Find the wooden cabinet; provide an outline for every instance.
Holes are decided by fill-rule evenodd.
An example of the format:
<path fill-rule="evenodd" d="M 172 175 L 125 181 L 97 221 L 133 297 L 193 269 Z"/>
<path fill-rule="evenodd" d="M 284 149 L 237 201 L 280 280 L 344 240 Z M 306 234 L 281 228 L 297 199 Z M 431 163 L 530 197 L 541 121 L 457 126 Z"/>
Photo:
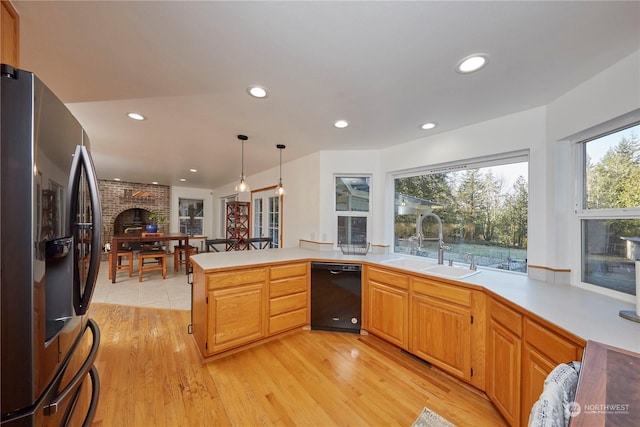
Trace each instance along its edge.
<path fill-rule="evenodd" d="M 211 272 L 206 272 L 195 262 L 194 267 L 192 307 L 192 333 L 203 357 L 209 357 L 248 345 L 277 334 L 309 324 L 309 290 L 309 262 L 294 263 Z"/>
<path fill-rule="evenodd" d="M 19 16 L 12 4 L 8 1 L 2 0 L 0 7 L 0 50 L 0 63 L 12 65 L 14 67 L 19 67 Z"/>
<path fill-rule="evenodd" d="M 235 246 L 227 249 L 227 250 L 234 249 L 242 250 L 247 248 L 247 240 L 249 237 L 250 223 L 249 219 L 250 211 L 250 202 L 243 202 L 235 201 L 226 203 L 226 238 L 237 240 L 238 242 Z"/>
<path fill-rule="evenodd" d="M 210 291 L 208 298 L 210 306 L 209 313 L 209 326 L 208 347 L 213 353 L 242 345 L 260 339 L 265 335 L 264 329 L 264 312 L 263 305 L 265 288 L 263 283 L 244 285 L 228 289 Z"/>
<path fill-rule="evenodd" d="M 516 306 L 501 301 L 497 298 L 491 298 L 489 305 L 489 319 L 488 323 L 486 369 L 487 375 L 486 392 L 508 423 L 513 426 L 527 425 L 532 406 L 538 399 L 542 391 L 544 382 L 549 373 L 559 364 L 581 359 L 585 343 L 580 339 L 550 324 L 545 324 L 533 316 L 523 312 Z"/>
<path fill-rule="evenodd" d="M 206 334 L 196 334 L 196 338 L 204 336 L 205 342 L 200 346 L 206 356 L 247 344 L 265 337 L 267 333 L 267 300 L 266 294 L 268 271 L 266 267 L 206 274 L 205 279 L 206 285 L 205 298 Z M 198 322 L 194 320 L 194 329 L 205 322 Z"/>
<path fill-rule="evenodd" d="M 370 332 L 408 351 L 409 335 L 409 279 L 407 275 L 368 266 L 365 269 L 365 305 L 366 309 L 365 328 Z"/>
<path fill-rule="evenodd" d="M 310 306 L 309 299 L 309 262 L 270 267 L 269 297 L 269 334 L 273 334 L 305 325 L 310 323 L 308 306 Z"/>
<path fill-rule="evenodd" d="M 581 360 L 585 342 L 551 325 L 544 325 L 528 318 L 524 318 L 524 344 L 522 354 L 522 385 L 521 414 L 520 421 L 523 426 L 527 424 L 531 408 L 542 392 L 544 381 L 548 375 L 558 364 Z"/>
<path fill-rule="evenodd" d="M 471 328 L 473 320 L 471 312 L 472 290 L 438 282 L 433 280 L 414 277 L 411 283 L 412 287 L 411 300 L 411 338 L 410 351 L 414 354 L 448 372 L 467 381 L 471 381 L 471 351 L 472 347 L 471 336 Z"/>
<path fill-rule="evenodd" d="M 522 315 L 496 300 L 492 300 L 489 305 L 488 342 L 486 367 L 487 379 L 486 392 L 508 423 L 513 426 L 518 425 L 520 418 L 520 410 L 521 358 Z"/>

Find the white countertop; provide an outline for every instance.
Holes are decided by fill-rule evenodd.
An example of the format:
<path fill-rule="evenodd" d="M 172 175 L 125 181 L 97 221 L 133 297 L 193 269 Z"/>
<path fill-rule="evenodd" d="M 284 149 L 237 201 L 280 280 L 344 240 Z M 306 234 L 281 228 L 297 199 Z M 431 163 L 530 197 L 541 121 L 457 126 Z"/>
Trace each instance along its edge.
<path fill-rule="evenodd" d="M 564 329 L 586 340 L 592 340 L 640 353 L 640 324 L 621 318 L 618 313 L 621 309 L 635 311 L 635 305 L 570 285 L 556 285 L 530 279 L 526 275 L 479 268 L 480 273 L 457 281 L 480 286 L 506 299 Z M 377 264 L 393 258 L 403 257 L 397 254 L 344 255 L 340 252 L 330 251 L 320 251 L 298 248 L 286 248 L 284 249 L 273 249 L 212 253 L 203 253 L 193 256 L 193 261 L 205 270 L 301 260 L 310 261 L 344 261 Z M 417 273 L 413 270 L 405 269 L 409 272 Z M 380 264 L 385 268 L 391 265 Z"/>

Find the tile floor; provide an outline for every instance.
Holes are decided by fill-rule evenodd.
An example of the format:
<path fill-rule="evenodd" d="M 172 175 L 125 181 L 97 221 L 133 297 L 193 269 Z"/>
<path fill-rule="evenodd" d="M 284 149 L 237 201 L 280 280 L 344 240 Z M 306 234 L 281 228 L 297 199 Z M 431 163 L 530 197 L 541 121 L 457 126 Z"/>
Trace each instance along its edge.
<path fill-rule="evenodd" d="M 143 276 L 143 281 L 139 282 L 138 278 L 137 257 L 134 261 L 134 268 L 133 277 L 128 277 L 127 271 L 117 271 L 116 283 L 112 283 L 108 278 L 108 261 L 103 261 L 100 266 L 96 288 L 93 295 L 92 301 L 113 304 L 186 310 L 190 310 L 191 292 L 191 287 L 187 282 L 187 276 L 183 266 L 178 272 L 174 272 L 173 255 L 167 255 L 167 272 L 166 279 L 162 279 L 161 272 L 156 271 L 147 273 Z"/>

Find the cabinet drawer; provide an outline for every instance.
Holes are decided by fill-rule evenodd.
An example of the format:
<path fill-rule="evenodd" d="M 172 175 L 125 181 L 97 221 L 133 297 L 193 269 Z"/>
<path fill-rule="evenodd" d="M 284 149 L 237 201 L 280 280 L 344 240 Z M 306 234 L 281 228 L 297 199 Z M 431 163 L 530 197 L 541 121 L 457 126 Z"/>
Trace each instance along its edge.
<path fill-rule="evenodd" d="M 230 272 L 213 273 L 207 274 L 207 283 L 208 289 L 216 289 L 243 284 L 266 282 L 267 272 L 265 268 L 259 269 L 237 270 Z"/>
<path fill-rule="evenodd" d="M 301 309 L 285 313 L 280 315 L 272 316 L 269 321 L 269 334 L 273 334 L 289 329 L 305 325 L 307 322 L 307 312 L 306 308 Z"/>
<path fill-rule="evenodd" d="M 269 293 L 271 298 L 273 298 L 291 294 L 306 291 L 307 287 L 307 276 L 301 277 L 296 277 L 285 280 L 270 283 L 270 289 Z"/>
<path fill-rule="evenodd" d="M 578 360 L 579 350 L 575 344 L 563 338 L 554 332 L 526 318 L 525 317 L 524 324 L 525 338 L 527 343 L 536 348 L 539 352 L 547 357 L 554 363 L 566 363 L 571 361 Z"/>
<path fill-rule="evenodd" d="M 307 263 L 297 263 L 293 264 L 271 267 L 270 270 L 270 280 L 276 280 L 296 276 L 303 276 L 307 274 Z"/>
<path fill-rule="evenodd" d="M 270 302 L 270 316 L 281 314 L 296 309 L 302 308 L 306 308 L 307 300 L 307 293 L 305 292 L 295 294 L 271 299 Z"/>
<path fill-rule="evenodd" d="M 471 301 L 472 291 L 468 289 L 455 286 L 456 285 L 445 284 L 426 279 L 413 278 L 413 292 L 418 293 L 469 307 L 471 306 Z"/>
<path fill-rule="evenodd" d="M 400 288 L 404 289 L 408 289 L 409 285 L 409 280 L 408 276 L 374 268 L 368 268 L 368 276 L 369 280 L 394 286 Z"/>
<path fill-rule="evenodd" d="M 513 333 L 520 337 L 522 336 L 522 316 L 518 313 L 498 301 L 492 300 L 491 303 L 490 313 L 492 318 Z"/>

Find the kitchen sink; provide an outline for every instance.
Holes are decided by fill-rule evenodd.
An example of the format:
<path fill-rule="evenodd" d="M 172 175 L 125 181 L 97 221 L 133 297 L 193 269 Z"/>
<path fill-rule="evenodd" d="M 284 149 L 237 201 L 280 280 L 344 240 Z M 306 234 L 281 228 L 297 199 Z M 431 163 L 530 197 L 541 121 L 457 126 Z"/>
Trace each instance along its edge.
<path fill-rule="evenodd" d="M 444 277 L 460 279 L 464 278 L 480 273 L 480 270 L 471 270 L 466 266 L 459 266 L 437 265 L 438 264 L 421 269 L 421 271 L 427 274 L 432 274 Z"/>
<path fill-rule="evenodd" d="M 421 270 L 433 266 L 437 265 L 435 260 L 424 259 L 404 258 L 395 258 L 383 261 L 380 263 L 401 268 L 413 270 Z"/>

